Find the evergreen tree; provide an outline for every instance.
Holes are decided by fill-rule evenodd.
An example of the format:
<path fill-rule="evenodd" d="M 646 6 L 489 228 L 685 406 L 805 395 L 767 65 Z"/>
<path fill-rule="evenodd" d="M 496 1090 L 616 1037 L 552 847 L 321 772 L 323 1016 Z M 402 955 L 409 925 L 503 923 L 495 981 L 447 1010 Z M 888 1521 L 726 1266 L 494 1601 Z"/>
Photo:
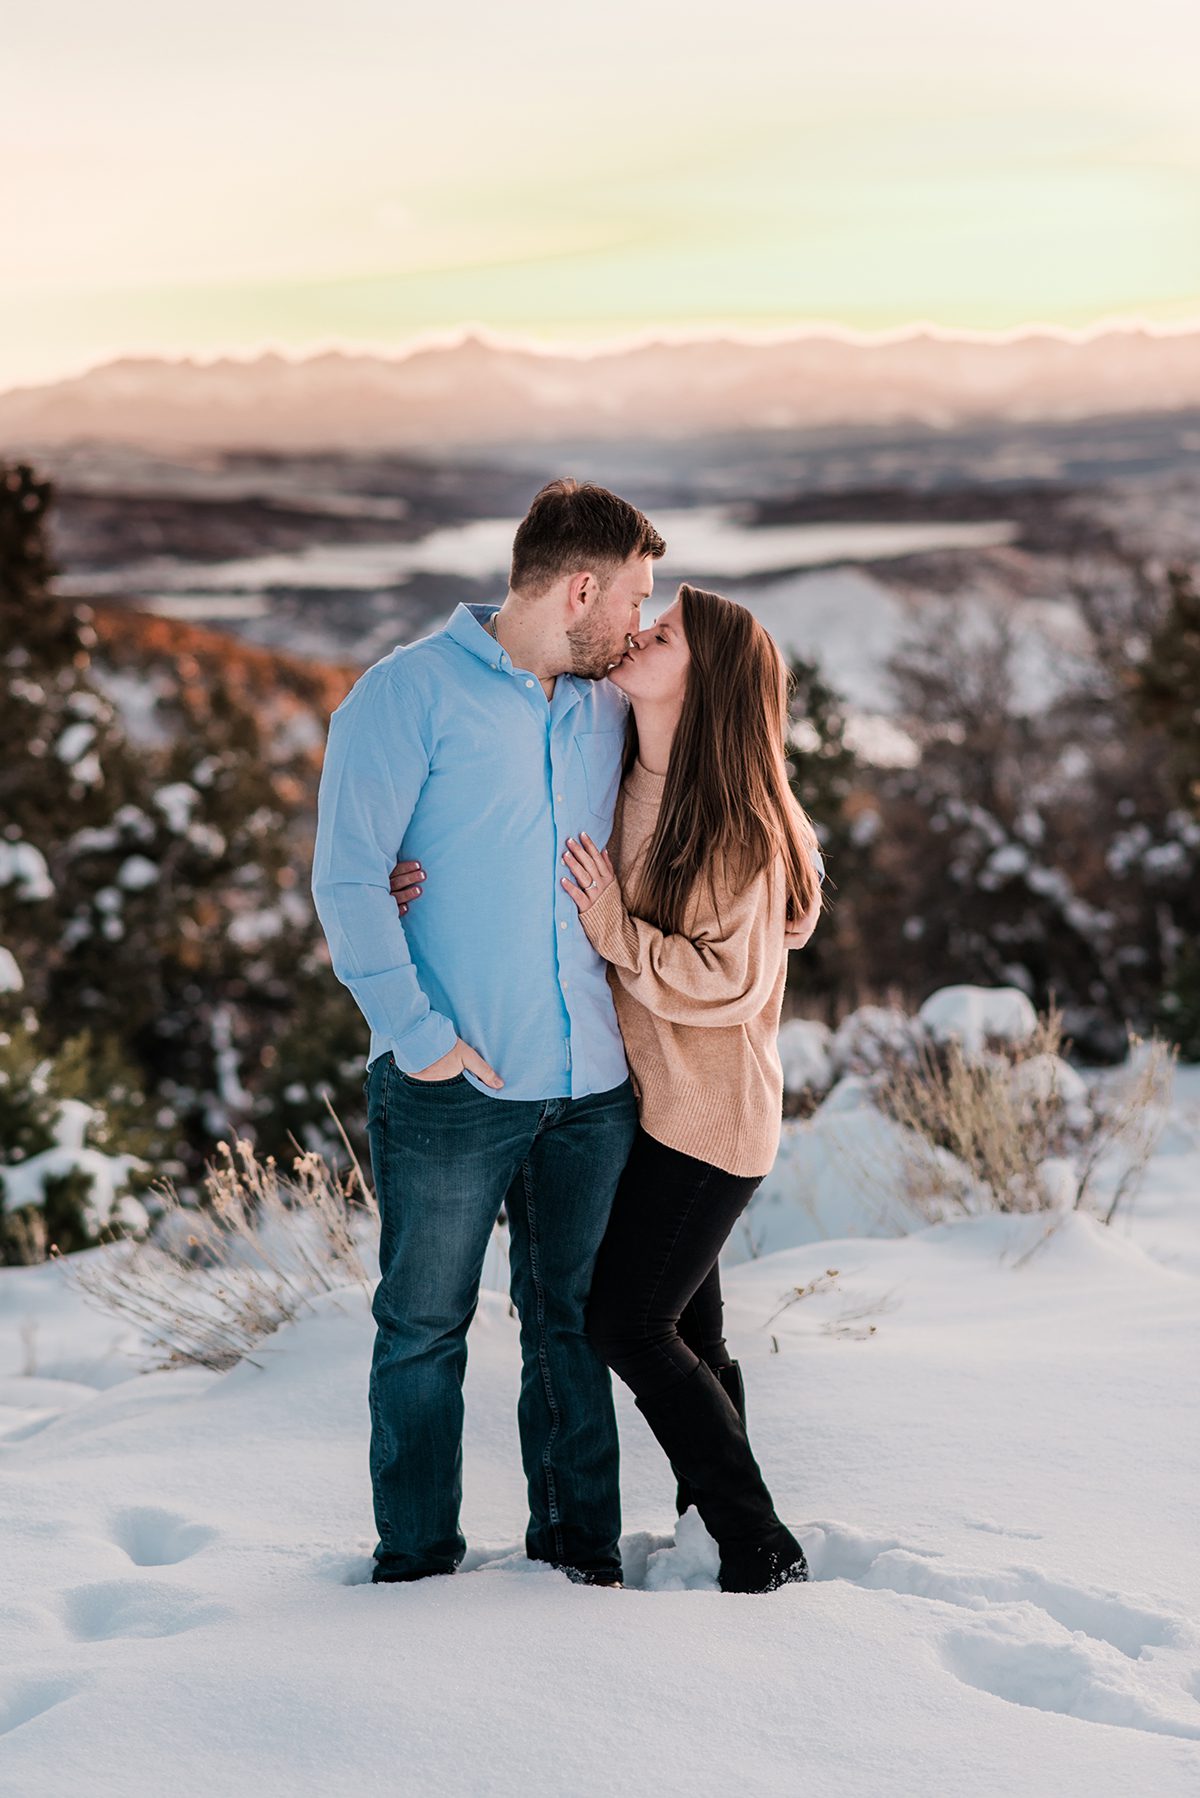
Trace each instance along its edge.
<path fill-rule="evenodd" d="M 1129 676 L 1135 714 L 1155 738 L 1166 743 L 1165 767 L 1176 807 L 1165 813 L 1152 849 L 1164 968 L 1158 1022 L 1186 1058 L 1200 1061 L 1200 594 L 1193 569 L 1178 564 L 1168 569 L 1162 610 L 1143 657 Z"/>
<path fill-rule="evenodd" d="M 1113 882 L 1104 861 L 1109 831 L 1096 798 L 1096 745 L 1087 740 L 1095 710 L 1093 693 L 1072 717 L 1070 705 L 1026 700 L 1014 626 L 1004 616 L 987 620 L 939 607 L 890 663 L 902 724 L 919 751 L 913 765 L 890 770 L 880 784 L 888 830 L 881 856 L 892 888 L 890 902 L 871 935 L 870 950 L 904 972 L 905 997 L 923 999 L 934 987 L 954 982 L 1017 985 L 1043 1007 L 1056 998 L 1066 1012 L 1068 1033 L 1096 1053 L 1120 1053 L 1126 1017 L 1135 1015 L 1129 967 L 1120 955 L 1120 920 L 1108 903 Z"/>
<path fill-rule="evenodd" d="M 869 772 L 850 743 L 845 699 L 827 682 L 818 662 L 797 657 L 791 663 L 789 775 L 794 794 L 816 826 L 826 873 L 823 891 L 826 906 L 816 932 L 802 953 L 789 958 L 788 984 L 799 1007 L 808 1012 L 818 1009 L 832 1021 L 862 998 L 861 930 L 863 917 L 875 880 L 872 849 L 880 819 L 869 790 Z"/>
<path fill-rule="evenodd" d="M 1131 681 L 1137 713 L 1147 725 L 1165 735 L 1171 749 L 1172 768 L 1181 803 L 1200 817 L 1200 595 L 1193 570 L 1179 564 L 1168 569 L 1166 602 L 1161 620 L 1152 636 L 1145 656 L 1134 668 Z"/>
<path fill-rule="evenodd" d="M 87 608 L 62 601 L 48 584 L 52 569 L 44 538 L 51 484 L 36 480 L 28 466 L 0 467 L 0 941 L 13 952 L 25 978 L 26 1000 L 40 1016 L 49 1010 L 81 931 L 64 931 L 64 914 L 73 906 L 80 843 L 103 845 L 102 885 L 116 881 L 123 861 L 124 813 L 136 799 L 139 771 L 126 749 L 113 706 L 89 678 L 93 633 Z M 58 1020 L 65 1036 L 79 1027 L 77 1011 Z"/>
<path fill-rule="evenodd" d="M 362 1037 L 354 1004 L 328 974 L 322 937 L 307 890 L 319 748 L 327 711 L 350 681 L 203 633 L 126 613 L 102 622 L 56 594 L 44 535 L 50 488 L 25 468 L 0 469 L 0 745 L 0 938 L 25 976 L 21 1004 L 36 1030 L 43 1059 L 85 1034 L 93 1064 L 91 1098 L 103 1108 L 108 1073 L 98 1044 L 114 1041 L 166 1123 L 166 1153 L 195 1178 L 217 1139 L 232 1132 L 258 1134 L 283 1151 L 310 1095 L 318 1129 L 334 1130 L 319 1095 L 326 1090 L 351 1128 L 361 1111 L 361 1061 L 347 1046 Z M 130 726 L 110 695 L 116 674 L 144 691 Z"/>
<path fill-rule="evenodd" d="M 85 1032 L 67 1041 L 56 1055 L 47 1055 L 35 1018 L 27 1010 L 20 1018 L 0 1017 L 0 1264 L 43 1259 L 51 1244 L 66 1253 L 95 1244 L 109 1223 L 135 1224 L 145 1216 L 137 1198 L 147 1194 L 155 1178 L 174 1171 L 165 1160 L 163 1135 L 136 1074 L 114 1042 L 95 1045 Z M 105 1178 L 115 1179 L 118 1191 L 117 1217 L 100 1216 L 93 1160 L 102 1156 Z"/>

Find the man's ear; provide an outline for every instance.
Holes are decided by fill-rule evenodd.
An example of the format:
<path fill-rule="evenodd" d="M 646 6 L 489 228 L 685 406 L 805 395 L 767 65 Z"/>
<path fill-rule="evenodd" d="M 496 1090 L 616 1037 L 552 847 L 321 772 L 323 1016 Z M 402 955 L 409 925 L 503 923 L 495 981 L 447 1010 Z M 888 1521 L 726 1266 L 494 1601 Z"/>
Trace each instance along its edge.
<path fill-rule="evenodd" d="M 570 577 L 567 590 L 568 606 L 572 613 L 581 612 L 594 595 L 593 590 L 599 589 L 593 572 L 585 570 L 576 573 Z"/>

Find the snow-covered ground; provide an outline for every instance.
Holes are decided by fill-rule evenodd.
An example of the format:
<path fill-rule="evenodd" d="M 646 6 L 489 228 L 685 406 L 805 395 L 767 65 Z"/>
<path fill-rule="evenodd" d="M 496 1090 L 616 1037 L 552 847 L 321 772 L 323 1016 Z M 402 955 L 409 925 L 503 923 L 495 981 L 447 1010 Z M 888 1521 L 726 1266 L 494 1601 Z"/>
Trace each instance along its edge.
<path fill-rule="evenodd" d="M 1200 1475 L 1200 1069 L 1180 1072 L 1174 1114 L 1133 1212 L 1109 1229 L 1078 1214 L 981 1217 L 899 1235 L 807 1241 L 729 1269 L 729 1336 L 746 1372 L 753 1436 L 783 1515 L 805 1540 L 815 1579 L 764 1598 L 718 1594 L 711 1546 L 691 1514 L 673 1542 L 672 1485 L 663 1457 L 622 1391 L 627 1589 L 584 1590 L 522 1557 L 523 1495 L 516 1440 L 517 1328 L 502 1294 L 486 1293 L 471 1337 L 466 1458 L 467 1569 L 451 1580 L 372 1588 L 365 1390 L 372 1326 L 361 1290 L 330 1294 L 231 1372 L 136 1373 L 131 1331 L 81 1302 L 57 1265 L 0 1272 L 0 1449 L 5 1547 L 0 1594 L 0 1789 L 6 1796 L 385 1795 L 775 1794 L 1168 1798 L 1200 1790 L 1200 1570 L 1195 1527 Z"/>

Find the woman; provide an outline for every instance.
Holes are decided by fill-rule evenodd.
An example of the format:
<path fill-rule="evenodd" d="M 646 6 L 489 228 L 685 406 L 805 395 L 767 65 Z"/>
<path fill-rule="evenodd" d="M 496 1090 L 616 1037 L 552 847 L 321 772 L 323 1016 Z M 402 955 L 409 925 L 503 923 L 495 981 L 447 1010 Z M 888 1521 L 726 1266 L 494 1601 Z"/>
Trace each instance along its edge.
<path fill-rule="evenodd" d="M 605 958 L 639 1107 L 639 1131 L 620 1183 L 593 1281 L 587 1326 L 596 1349 L 625 1383 L 677 1472 L 680 1512 L 693 1502 L 720 1549 L 720 1584 L 724 1591 L 762 1592 L 808 1577 L 803 1549 L 777 1515 L 746 1435 L 742 1380 L 724 1345 L 717 1255 L 777 1153 L 782 1111 L 782 1073 L 776 1044 L 786 973 L 785 919 L 797 919 L 805 941 L 820 914 L 820 862 L 812 826 L 791 796 L 786 772 L 787 674 L 777 648 L 750 611 L 720 596 L 684 585 L 670 608 L 637 638 L 609 676 L 631 699 L 629 734 L 610 852 L 572 838 L 562 881 L 594 946 Z"/>

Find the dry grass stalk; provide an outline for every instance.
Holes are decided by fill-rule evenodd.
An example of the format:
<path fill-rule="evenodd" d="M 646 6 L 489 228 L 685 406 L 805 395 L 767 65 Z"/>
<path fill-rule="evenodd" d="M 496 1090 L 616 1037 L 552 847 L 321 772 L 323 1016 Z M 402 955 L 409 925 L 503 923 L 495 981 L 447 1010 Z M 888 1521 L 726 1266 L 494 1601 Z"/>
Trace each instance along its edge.
<path fill-rule="evenodd" d="M 823 1320 L 819 1327 L 823 1335 L 856 1340 L 867 1340 L 877 1332 L 877 1324 L 868 1320 L 894 1310 L 899 1302 L 889 1293 L 854 1303 L 844 1308 L 836 1318 Z M 768 1330 L 785 1311 L 808 1298 L 839 1293 L 844 1289 L 837 1285 L 839 1269 L 829 1268 L 803 1286 L 795 1286 L 761 1327 Z M 771 1333 L 772 1353 L 779 1353 L 779 1338 Z"/>
<path fill-rule="evenodd" d="M 834 1283 L 840 1271 L 835 1268 L 829 1268 L 802 1287 L 796 1286 L 764 1323 L 763 1328 L 769 1329 L 770 1325 L 790 1307 L 808 1297 L 835 1290 Z"/>
<path fill-rule="evenodd" d="M 894 1311 L 900 1303 L 890 1291 L 872 1299 L 866 1300 L 846 1308 L 837 1318 L 823 1321 L 820 1327 L 822 1334 L 841 1339 L 861 1341 L 868 1340 L 877 1333 L 878 1324 L 869 1320 Z"/>
<path fill-rule="evenodd" d="M 346 1176 L 336 1174 L 318 1153 L 300 1151 L 289 1174 L 282 1173 L 271 1156 L 260 1163 L 250 1143 L 239 1140 L 234 1149 L 223 1142 L 205 1177 L 205 1208 L 186 1207 L 172 1187 L 162 1188 L 163 1213 L 154 1237 L 144 1242 L 114 1239 L 105 1255 L 63 1262 L 74 1285 L 97 1305 L 138 1326 L 158 1354 L 155 1368 L 198 1365 L 221 1371 L 233 1366 L 266 1336 L 307 1308 L 313 1295 L 369 1281 L 358 1251 L 356 1222 L 376 1212 L 355 1162 Z"/>
<path fill-rule="evenodd" d="M 1096 1126 L 1082 1158 L 1077 1208 L 1083 1203 L 1099 1161 L 1108 1150 L 1119 1144 L 1125 1151 L 1126 1163 L 1115 1185 L 1103 1221 L 1110 1225 L 1121 1206 L 1131 1202 L 1140 1186 L 1149 1161 L 1163 1129 L 1172 1095 L 1178 1048 L 1154 1038 L 1148 1044 L 1131 1032 L 1129 1038 L 1130 1067 L 1117 1083 L 1106 1090 L 1092 1106 Z"/>
<path fill-rule="evenodd" d="M 1051 1008 L 1026 1042 L 977 1060 L 967 1057 L 956 1040 L 940 1051 L 923 1043 L 913 1064 L 898 1064 L 887 1074 L 878 1094 L 882 1108 L 913 1135 L 914 1165 L 907 1170 L 906 1190 L 923 1212 L 941 1217 L 956 1208 L 965 1208 L 968 1199 L 951 1163 L 940 1164 L 927 1154 L 927 1144 L 946 1151 L 969 1173 L 977 1197 L 982 1188 L 1001 1211 L 1034 1211 L 1044 1207 L 1038 1171 L 1045 1160 L 1062 1153 L 1064 1141 L 1063 1101 L 1054 1076 L 1063 1045 L 1060 1013 Z M 1046 1083 L 1022 1087 L 1013 1078 L 1014 1070 L 1036 1057 L 1046 1057 L 1052 1075 Z"/>
<path fill-rule="evenodd" d="M 40 1209 L 33 1207 L 23 1212 L 14 1211 L 9 1218 L 9 1227 L 13 1264 L 24 1266 L 40 1265 L 47 1260 L 49 1252 L 49 1236 L 44 1216 Z"/>
<path fill-rule="evenodd" d="M 915 1065 L 895 1065 L 879 1088 L 878 1103 L 911 1134 L 912 1152 L 904 1172 L 904 1191 L 925 1215 L 939 1220 L 957 1209 L 993 1208 L 1003 1211 L 1028 1212 L 1061 1208 L 1061 1199 L 1047 1192 L 1040 1172 L 1047 1160 L 1074 1167 L 1074 1209 L 1083 1208 L 1099 1164 L 1116 1147 L 1124 1149 L 1124 1164 L 1102 1219 L 1107 1225 L 1137 1191 L 1165 1122 L 1177 1051 L 1157 1039 L 1147 1043 L 1130 1033 L 1130 1065 L 1117 1080 L 1090 1092 L 1085 1105 L 1070 1105 L 1058 1086 L 1063 1046 L 1060 1014 L 1052 1007 L 1026 1042 L 971 1061 L 954 1041 L 940 1052 L 923 1045 Z M 1037 1057 L 1050 1077 L 1023 1084 L 1014 1074 Z M 967 1168 L 972 1184 L 967 1192 L 954 1177 L 955 1165 Z M 940 1165 L 927 1153 L 931 1145 L 955 1158 Z"/>

